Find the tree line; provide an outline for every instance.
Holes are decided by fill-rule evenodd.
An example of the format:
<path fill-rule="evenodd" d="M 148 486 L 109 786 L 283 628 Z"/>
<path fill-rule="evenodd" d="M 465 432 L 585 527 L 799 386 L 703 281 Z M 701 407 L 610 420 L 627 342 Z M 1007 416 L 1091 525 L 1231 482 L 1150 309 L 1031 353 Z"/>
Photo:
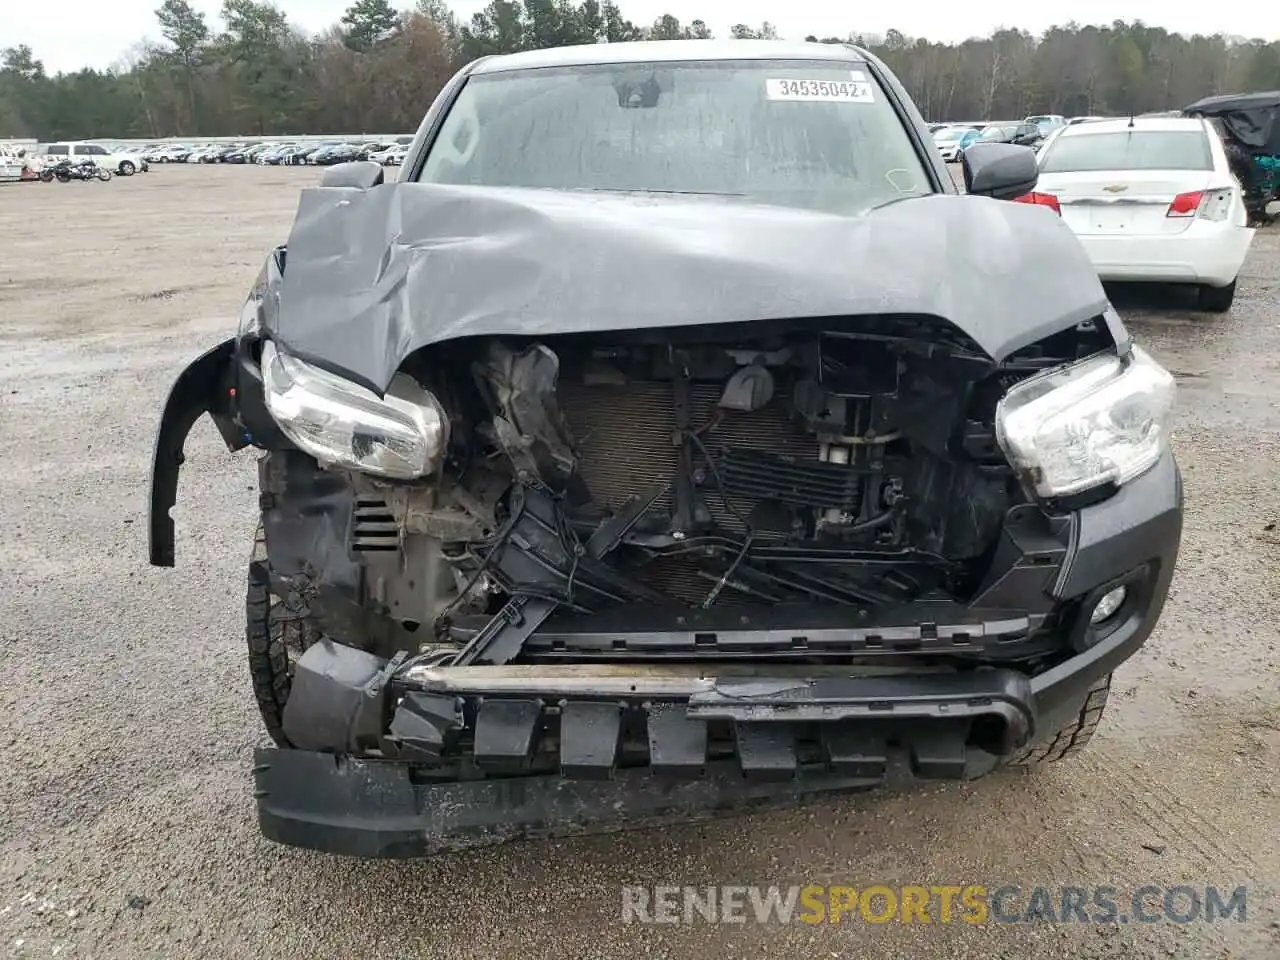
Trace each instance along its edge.
<path fill-rule="evenodd" d="M 158 40 L 138 42 L 111 69 L 48 73 L 32 48 L 22 45 L 0 51 L 0 138 L 144 138 L 414 130 L 434 94 L 457 68 L 480 56 L 579 43 L 712 38 L 707 22 L 664 15 L 651 24 L 632 23 L 613 0 L 495 0 L 465 23 L 441 0 L 419 0 L 413 9 L 397 10 L 389 0 L 356 0 L 336 25 L 309 37 L 267 0 L 223 0 L 218 24 L 212 24 L 186 0 L 164 0 L 156 11 Z M 858 43 L 883 58 L 901 79 L 930 120 L 1012 119 L 1035 113 L 1116 115 L 1178 109 L 1208 94 L 1280 89 L 1280 42 L 1215 35 L 1184 36 L 1138 22 L 1117 21 L 1104 26 L 1061 24 L 1037 36 L 1011 28 L 953 45 L 888 33 L 806 38 L 827 43 Z M 732 26 L 733 37 L 775 39 L 777 29 L 768 24 Z"/>

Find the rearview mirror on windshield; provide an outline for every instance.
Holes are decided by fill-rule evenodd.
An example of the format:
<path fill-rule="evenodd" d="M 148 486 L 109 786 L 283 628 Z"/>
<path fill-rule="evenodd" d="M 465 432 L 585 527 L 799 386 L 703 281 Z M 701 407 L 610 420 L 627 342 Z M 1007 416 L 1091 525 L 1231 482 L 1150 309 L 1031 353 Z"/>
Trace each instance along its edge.
<path fill-rule="evenodd" d="M 966 193 L 1008 200 L 1032 192 L 1039 178 L 1035 152 L 1027 147 L 1001 143 L 979 143 L 972 145 L 961 154 L 961 161 Z"/>

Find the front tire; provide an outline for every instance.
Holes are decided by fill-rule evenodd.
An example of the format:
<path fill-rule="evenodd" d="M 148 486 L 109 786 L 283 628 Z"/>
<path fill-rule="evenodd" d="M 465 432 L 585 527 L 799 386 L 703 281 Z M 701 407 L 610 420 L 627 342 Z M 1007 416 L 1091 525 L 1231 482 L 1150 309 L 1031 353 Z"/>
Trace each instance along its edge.
<path fill-rule="evenodd" d="M 1089 690 L 1076 718 L 1061 729 L 1041 736 L 1037 742 L 1028 747 L 1010 762 L 1015 766 L 1034 769 L 1042 764 L 1056 762 L 1077 754 L 1085 748 L 1091 739 L 1104 713 L 1108 700 L 1112 674 L 1107 674 L 1095 683 Z"/>
<path fill-rule="evenodd" d="M 1216 287 L 1205 284 L 1200 286 L 1198 292 L 1198 305 L 1203 310 L 1215 313 L 1223 313 L 1228 311 L 1232 305 L 1236 289 L 1236 279 L 1224 287 Z"/>
<path fill-rule="evenodd" d="M 290 693 L 294 659 L 320 638 L 319 630 L 298 601 L 279 597 L 271 589 L 269 564 L 264 528 L 259 524 L 249 564 L 246 600 L 246 633 L 252 689 L 266 729 L 273 742 L 283 748 L 291 747 L 283 729 L 283 712 Z"/>
<path fill-rule="evenodd" d="M 121 176 L 132 176 L 136 171 L 136 166 L 130 161 L 123 161 L 119 166 L 118 171 Z"/>

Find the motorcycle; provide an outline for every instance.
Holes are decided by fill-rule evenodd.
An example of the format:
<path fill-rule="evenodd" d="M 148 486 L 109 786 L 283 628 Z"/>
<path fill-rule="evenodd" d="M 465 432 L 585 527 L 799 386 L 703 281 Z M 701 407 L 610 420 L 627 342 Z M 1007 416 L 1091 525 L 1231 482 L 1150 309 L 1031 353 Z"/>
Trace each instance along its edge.
<path fill-rule="evenodd" d="M 55 178 L 60 182 L 65 183 L 75 180 L 87 181 L 98 180 L 105 182 L 112 179 L 112 172 L 106 169 L 96 166 L 90 159 L 74 164 L 69 160 L 63 160 L 50 167 L 45 167 L 41 169 L 38 175 L 42 182 L 52 182 Z"/>

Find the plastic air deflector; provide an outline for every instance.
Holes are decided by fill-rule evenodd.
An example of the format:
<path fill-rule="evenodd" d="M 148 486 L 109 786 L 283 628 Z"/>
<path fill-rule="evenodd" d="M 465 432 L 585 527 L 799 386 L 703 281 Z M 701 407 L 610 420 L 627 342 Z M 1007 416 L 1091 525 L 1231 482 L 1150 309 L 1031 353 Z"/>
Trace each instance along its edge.
<path fill-rule="evenodd" d="M 536 743 L 543 707 L 540 701 L 532 700 L 508 700 L 492 699 L 483 701 L 477 713 L 474 737 L 474 754 L 476 765 L 487 772 L 518 772 L 528 768 Z"/>
<path fill-rule="evenodd" d="M 648 712 L 648 739 L 651 768 L 656 775 L 681 778 L 693 778 L 701 776 L 705 771 L 707 756 L 707 726 L 705 722 L 688 718 L 686 707 L 683 703 L 658 702 L 651 705 Z"/>
<path fill-rule="evenodd" d="M 562 776 L 577 779 L 612 779 L 618 755 L 622 710 L 621 704 L 612 702 L 572 701 L 564 704 L 561 710 L 560 749 L 560 769 Z"/>

